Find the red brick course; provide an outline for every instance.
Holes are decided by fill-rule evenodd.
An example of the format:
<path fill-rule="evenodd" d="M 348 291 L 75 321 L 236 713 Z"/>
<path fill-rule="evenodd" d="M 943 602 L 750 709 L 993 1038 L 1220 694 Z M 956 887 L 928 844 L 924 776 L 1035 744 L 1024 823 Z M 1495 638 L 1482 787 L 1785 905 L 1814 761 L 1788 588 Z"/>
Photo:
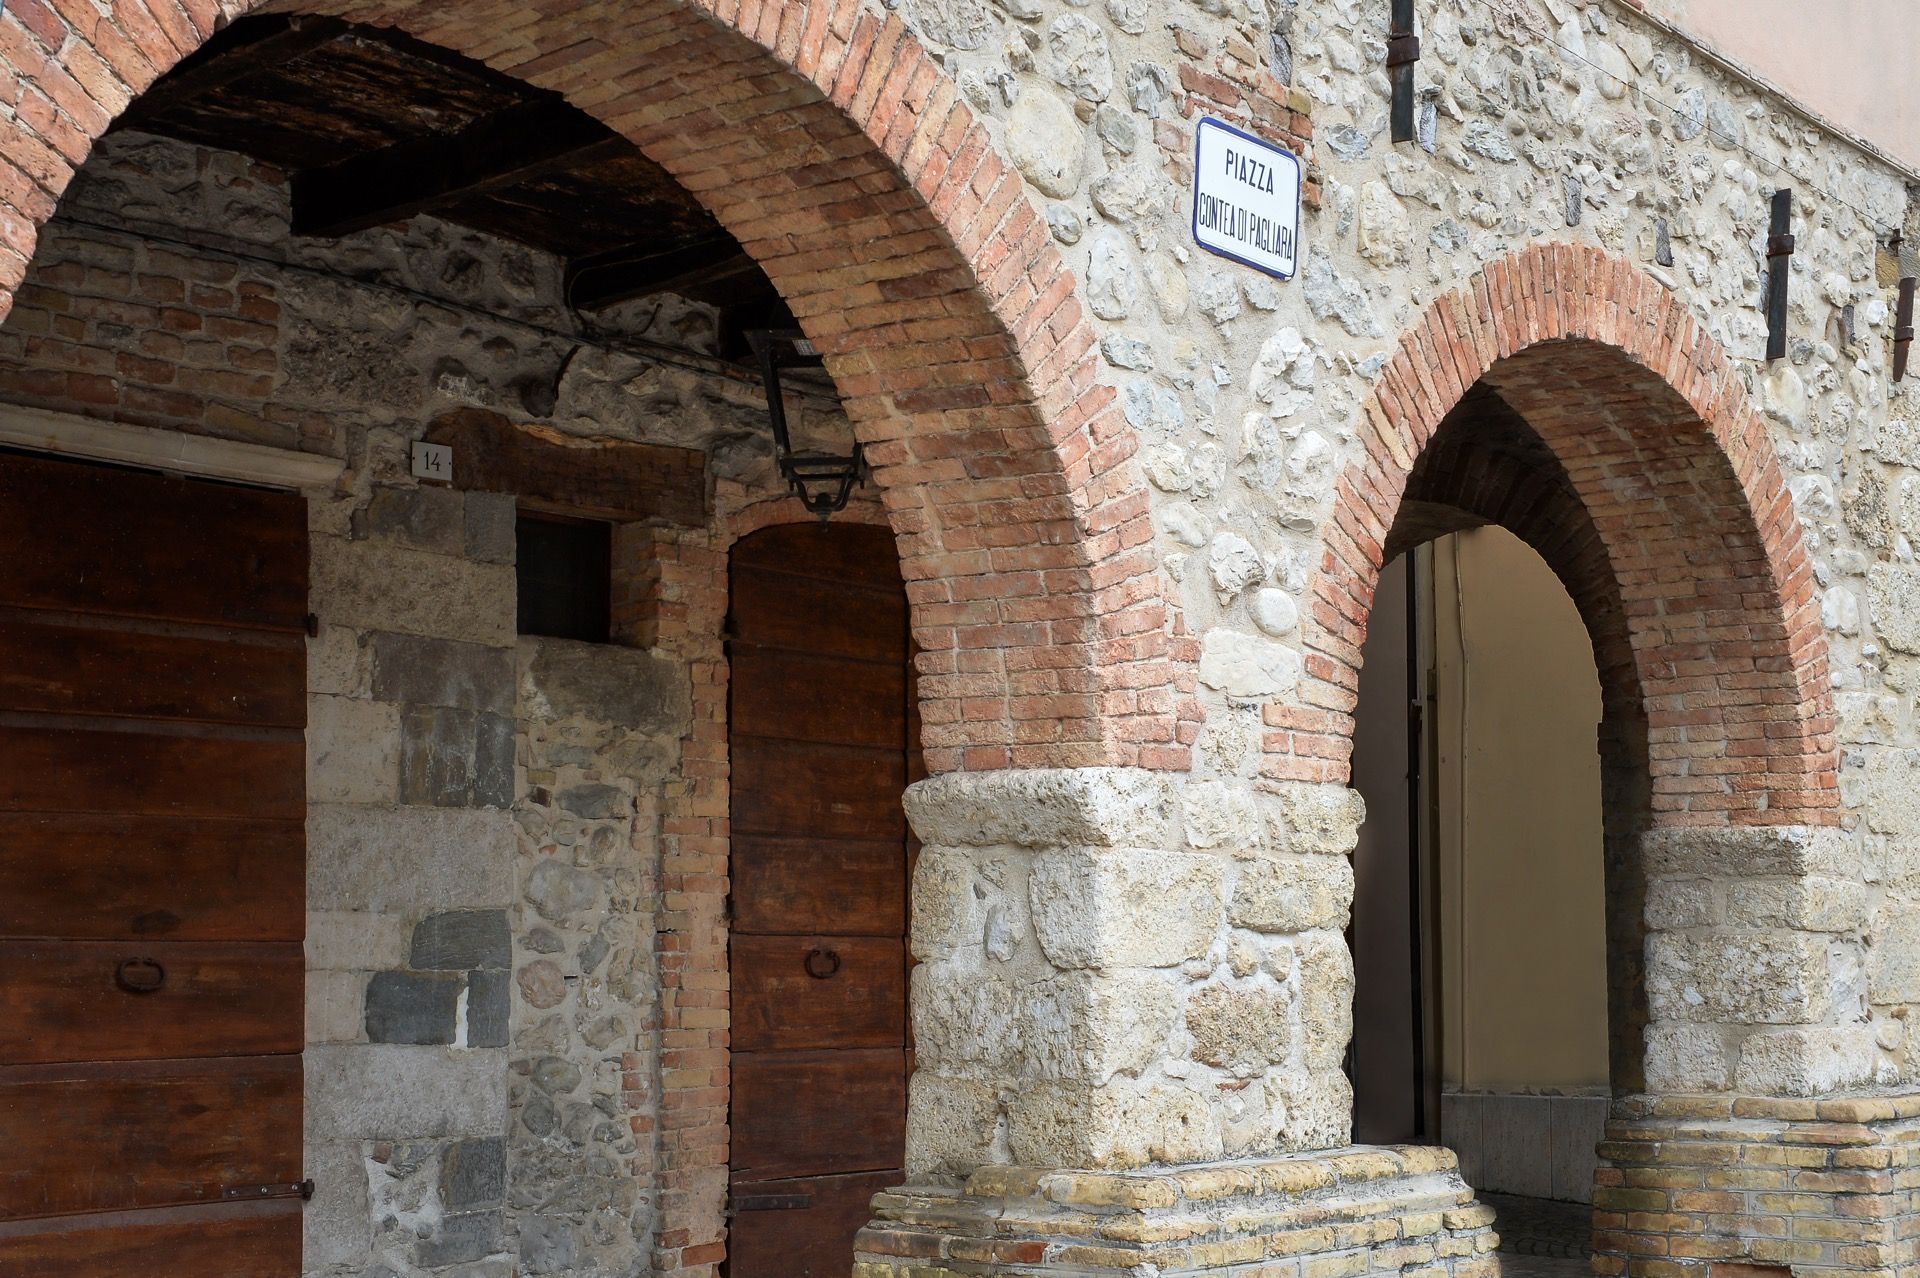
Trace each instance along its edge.
<path fill-rule="evenodd" d="M 1387 538 L 1416 462 L 1465 393 L 1484 380 L 1538 433 L 1565 472 L 1582 510 L 1534 513 L 1563 527 L 1515 530 L 1557 546 L 1558 566 L 1594 632 L 1596 654 L 1616 708 L 1631 700 L 1642 723 L 1652 819 L 1664 824 L 1817 824 L 1838 821 L 1837 759 L 1826 650 L 1810 561 L 1766 429 L 1723 351 L 1667 289 L 1626 260 L 1583 246 L 1543 243 L 1490 264 L 1465 287 L 1442 296 L 1401 340 L 1366 407 L 1361 436 L 1367 455 L 1340 476 L 1323 559 L 1312 587 L 1307 673 L 1300 706 L 1269 709 L 1269 776 L 1345 781 L 1360 649 Z"/>

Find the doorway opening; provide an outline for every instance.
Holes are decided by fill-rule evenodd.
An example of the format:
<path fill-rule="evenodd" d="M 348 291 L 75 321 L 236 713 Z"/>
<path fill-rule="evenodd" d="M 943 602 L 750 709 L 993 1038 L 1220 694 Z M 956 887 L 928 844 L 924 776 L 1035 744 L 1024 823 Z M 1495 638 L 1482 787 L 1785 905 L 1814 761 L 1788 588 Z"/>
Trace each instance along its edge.
<path fill-rule="evenodd" d="M 1595 738 L 1603 707 L 1591 643 L 1573 600 L 1536 551 L 1498 525 L 1448 533 L 1402 554 L 1383 571 L 1364 651 L 1352 777 L 1369 814 L 1355 856 L 1356 897 L 1350 936 L 1356 964 L 1355 1031 L 1349 1065 L 1355 1089 L 1355 1139 L 1364 1143 L 1436 1142 L 1455 1150 L 1467 1181 L 1506 1212 L 1506 1244 L 1548 1254 L 1583 1255 L 1584 1211 L 1546 1206 L 1589 1202 L 1608 1099 L 1607 967 L 1600 761 Z"/>

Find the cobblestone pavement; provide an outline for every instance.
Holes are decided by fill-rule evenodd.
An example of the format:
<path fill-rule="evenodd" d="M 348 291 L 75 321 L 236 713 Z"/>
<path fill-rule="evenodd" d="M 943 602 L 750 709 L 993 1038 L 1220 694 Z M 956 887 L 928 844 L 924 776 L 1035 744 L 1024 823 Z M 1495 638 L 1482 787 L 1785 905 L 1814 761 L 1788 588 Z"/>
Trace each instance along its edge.
<path fill-rule="evenodd" d="M 1501 1239 L 1500 1250 L 1505 1253 L 1550 1258 L 1586 1260 L 1590 1255 L 1592 1208 L 1588 1205 L 1482 1192 L 1478 1196 L 1481 1202 L 1493 1208 L 1497 1216 L 1495 1227 Z"/>
<path fill-rule="evenodd" d="M 1481 1192 L 1478 1198 L 1496 1211 L 1495 1228 L 1500 1237 L 1500 1258 L 1503 1278 L 1583 1278 L 1590 1273 L 1591 1237 L 1591 1206 Z"/>

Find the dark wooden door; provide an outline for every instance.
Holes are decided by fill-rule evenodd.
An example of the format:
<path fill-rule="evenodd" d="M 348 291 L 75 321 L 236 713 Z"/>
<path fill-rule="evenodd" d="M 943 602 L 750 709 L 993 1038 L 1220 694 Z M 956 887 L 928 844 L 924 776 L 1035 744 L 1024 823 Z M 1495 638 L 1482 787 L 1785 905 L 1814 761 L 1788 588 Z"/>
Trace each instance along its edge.
<path fill-rule="evenodd" d="M 1354 1138 L 1364 1144 L 1394 1144 L 1437 1140 L 1437 1060 L 1426 1028 L 1420 839 L 1419 692 L 1414 660 L 1420 649 L 1412 591 L 1413 555 L 1397 558 L 1382 568 L 1364 646 L 1355 717 L 1352 778 L 1365 801 L 1366 816 L 1354 854 L 1355 895 L 1348 937 L 1355 964 L 1353 1029 L 1347 1070 L 1354 1090 Z"/>
<path fill-rule="evenodd" d="M 288 1278 L 301 1272 L 300 1218 L 304 920 L 306 509 L 299 496 L 0 452 L 0 1151 L 0 1275 Z"/>
<path fill-rule="evenodd" d="M 868 1221 L 871 1196 L 902 1179 L 907 1076 L 912 1068 L 907 1011 L 906 905 L 913 845 L 902 813 L 901 792 L 921 774 L 905 597 L 892 536 L 884 529 L 844 523 L 764 529 L 737 542 L 732 558 L 731 660 L 732 892 L 731 954 L 732 1072 L 729 1278 L 843 1278 L 851 1269 L 853 1235 Z"/>

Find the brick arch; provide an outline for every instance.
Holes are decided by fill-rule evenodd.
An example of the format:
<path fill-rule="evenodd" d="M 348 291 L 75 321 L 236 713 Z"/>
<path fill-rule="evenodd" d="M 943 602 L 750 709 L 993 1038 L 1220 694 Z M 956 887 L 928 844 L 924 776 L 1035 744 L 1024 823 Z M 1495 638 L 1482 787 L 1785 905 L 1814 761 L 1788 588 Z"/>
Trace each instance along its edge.
<path fill-rule="evenodd" d="M 1542 243 L 1491 263 L 1462 288 L 1442 295 L 1401 339 L 1366 405 L 1360 434 L 1366 453 L 1340 476 L 1306 630 L 1308 679 L 1297 708 L 1275 708 L 1269 774 L 1345 781 L 1362 640 L 1375 585 L 1410 478 L 1450 415 L 1478 387 L 1492 388 L 1551 451 L 1595 536 L 1586 546 L 1565 545 L 1561 573 L 1589 621 L 1616 722 L 1641 738 L 1613 743 L 1643 772 L 1645 819 L 1653 824 L 1834 824 L 1839 819 L 1832 697 L 1812 569 L 1770 439 L 1725 353 L 1669 290 L 1628 261 L 1585 246 Z"/>
<path fill-rule="evenodd" d="M 932 770 L 1107 764 L 1184 768 L 1189 754 L 1176 739 L 1168 606 L 1152 559 L 1146 495 L 1131 461 L 1137 443 L 1097 373 L 1097 350 L 1072 277 L 1015 173 L 945 71 L 896 17 L 866 0 L 637 0 L 622 5 L 516 0 L 113 0 L 106 18 L 85 2 L 19 0 L 0 13 L 0 59 L 18 80 L 22 103 L 0 132 L 0 318 L 32 255 L 36 230 L 95 139 L 132 98 L 226 21 L 257 8 L 313 10 L 404 31 L 561 94 L 624 134 L 698 197 L 759 262 L 824 355 L 870 458 L 901 550 L 922 656 L 927 755 Z"/>

